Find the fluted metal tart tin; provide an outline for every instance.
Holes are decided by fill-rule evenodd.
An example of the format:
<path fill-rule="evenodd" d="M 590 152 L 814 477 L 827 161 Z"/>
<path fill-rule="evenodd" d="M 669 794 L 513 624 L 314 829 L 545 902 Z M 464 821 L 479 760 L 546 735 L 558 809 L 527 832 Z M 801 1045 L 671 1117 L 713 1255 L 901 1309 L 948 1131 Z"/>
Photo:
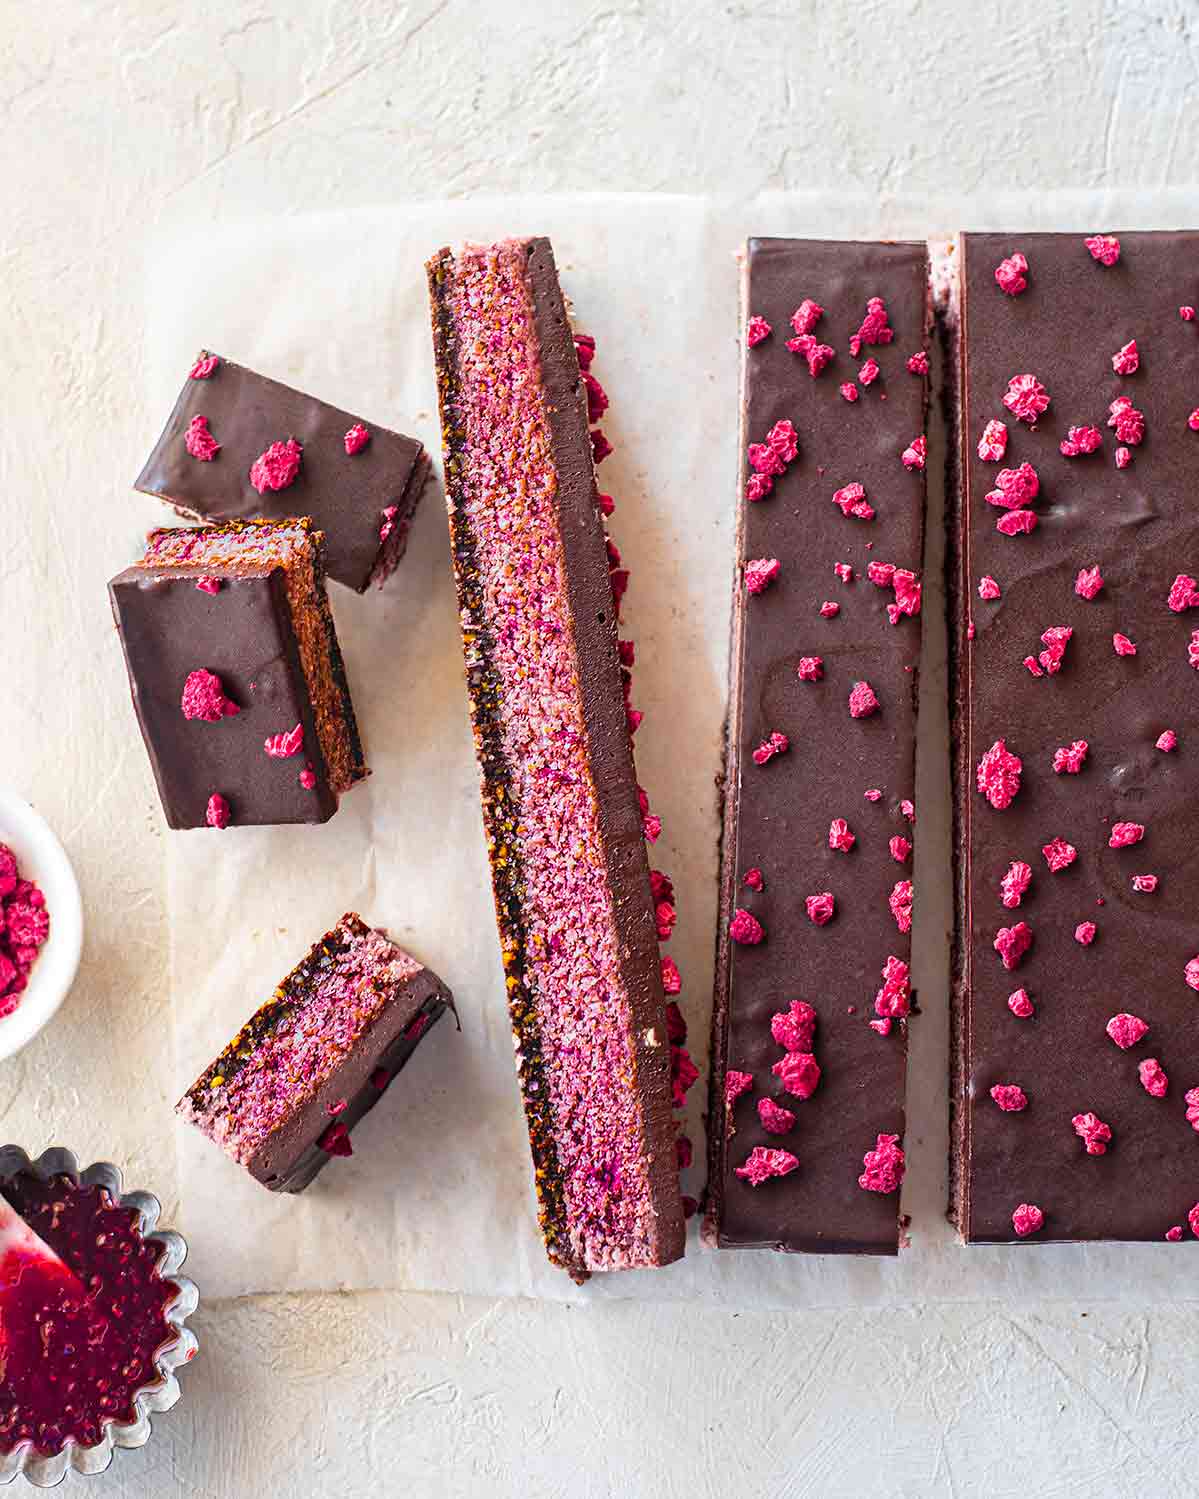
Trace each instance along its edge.
<path fill-rule="evenodd" d="M 25 1171 L 44 1181 L 62 1175 L 84 1185 L 104 1187 L 113 1203 L 136 1211 L 140 1235 L 163 1246 L 157 1269 L 161 1278 L 176 1288 L 177 1294 L 164 1313 L 176 1336 L 154 1355 L 154 1377 L 137 1389 L 133 1401 L 135 1419 L 129 1423 L 106 1421 L 101 1441 L 84 1448 L 70 1439 L 58 1453 L 48 1456 L 37 1453 L 30 1444 L 0 1454 L 0 1485 L 9 1484 L 20 1472 L 34 1486 L 48 1488 L 61 1482 L 69 1468 L 82 1475 L 98 1474 L 110 1466 L 116 1448 L 140 1448 L 151 1438 L 151 1415 L 171 1409 L 182 1395 L 175 1370 L 195 1357 L 199 1343 L 185 1322 L 198 1305 L 198 1289 L 189 1278 L 177 1274 L 187 1255 L 187 1243 L 177 1231 L 158 1227 L 162 1204 L 151 1192 L 124 1189 L 121 1170 L 110 1162 L 97 1162 L 80 1171 L 75 1154 L 61 1147 L 48 1148 L 34 1161 L 17 1145 L 0 1146 L 0 1185 Z"/>

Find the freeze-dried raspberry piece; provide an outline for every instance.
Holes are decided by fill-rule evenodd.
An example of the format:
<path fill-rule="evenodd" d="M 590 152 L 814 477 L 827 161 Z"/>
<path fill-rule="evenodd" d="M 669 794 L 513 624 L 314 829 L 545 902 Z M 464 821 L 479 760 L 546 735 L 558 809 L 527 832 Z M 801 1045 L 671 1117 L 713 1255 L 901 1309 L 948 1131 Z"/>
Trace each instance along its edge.
<path fill-rule="evenodd" d="M 1132 339 L 1123 345 L 1112 357 L 1111 363 L 1114 371 L 1121 375 L 1129 375 L 1136 372 L 1139 366 L 1139 354 L 1136 340 Z"/>
<path fill-rule="evenodd" d="M 886 588 L 891 587 L 896 570 L 895 564 L 873 561 L 868 563 L 866 571 L 869 581 L 877 586 Z"/>
<path fill-rule="evenodd" d="M 20 949 L 37 949 L 43 945 L 49 933 L 50 920 L 40 891 L 33 887 L 31 894 L 40 898 L 37 902 L 33 899 L 11 899 L 4 909 L 6 942 L 9 948 L 17 953 L 17 962 L 27 967 L 20 953 Z M 30 963 L 34 954 L 30 953 Z"/>
<path fill-rule="evenodd" d="M 1033 933 L 1026 923 L 1022 921 L 1011 927 L 1000 928 L 993 942 L 994 950 L 1000 955 L 1004 968 L 1010 971 L 1016 967 L 1033 942 Z"/>
<path fill-rule="evenodd" d="M 1116 632 L 1112 636 L 1114 653 L 1120 656 L 1127 657 L 1137 655 L 1137 647 L 1124 633 Z"/>
<path fill-rule="evenodd" d="M 317 1143 L 320 1149 L 333 1156 L 348 1157 L 353 1156 L 353 1149 L 348 1127 L 344 1122 L 337 1122 L 329 1126 L 320 1137 Z"/>
<path fill-rule="evenodd" d="M 1166 1096 L 1168 1089 L 1168 1077 L 1157 1058 L 1147 1058 L 1138 1063 L 1138 1075 L 1141 1085 L 1151 1096 L 1159 1098 Z"/>
<path fill-rule="evenodd" d="M 929 374 L 929 362 L 927 353 L 923 350 L 919 350 L 906 359 L 905 366 L 909 373 L 921 376 Z"/>
<path fill-rule="evenodd" d="M 1074 930 L 1074 940 L 1082 946 L 1088 946 L 1092 944 L 1097 933 L 1097 925 L 1093 922 L 1088 921 L 1077 924 Z"/>
<path fill-rule="evenodd" d="M 196 380 L 202 380 L 210 378 L 219 366 L 220 362 L 219 357 L 204 350 L 198 355 L 189 372 L 189 378 Z"/>
<path fill-rule="evenodd" d="M 1086 740 L 1077 740 L 1066 746 L 1059 747 L 1054 751 L 1053 770 L 1059 774 L 1065 773 L 1076 774 L 1080 772 L 1087 755 L 1089 746 Z"/>
<path fill-rule="evenodd" d="M 1050 398 L 1046 388 L 1036 376 L 1029 372 L 1011 377 L 1008 383 L 1008 388 L 1003 398 L 1003 403 L 1016 418 L 1030 424 L 1035 424 L 1036 420 L 1049 406 Z"/>
<path fill-rule="evenodd" d="M 748 348 L 752 348 L 766 339 L 772 331 L 772 327 L 764 317 L 757 315 L 753 315 L 748 318 L 746 326 L 746 340 Z"/>
<path fill-rule="evenodd" d="M 895 835 L 889 841 L 889 850 L 892 858 L 901 863 L 905 862 L 911 853 L 912 845 L 910 841 L 900 835 Z"/>
<path fill-rule="evenodd" d="M 869 387 L 879 377 L 880 369 L 876 361 L 872 358 L 867 358 L 859 369 L 858 377 L 863 386 Z"/>
<path fill-rule="evenodd" d="M 917 435 L 901 453 L 901 459 L 903 466 L 907 469 L 924 470 L 927 456 L 927 441 L 925 435 Z"/>
<path fill-rule="evenodd" d="M 1025 988 L 1019 988 L 1008 997 L 1007 1005 L 1011 1013 L 1018 1018 L 1024 1019 L 1031 1018 L 1035 1012 L 1032 1001 Z"/>
<path fill-rule="evenodd" d="M 807 682 L 817 682 L 823 679 L 823 659 L 818 656 L 805 656 L 800 659 L 797 669 L 797 675 L 799 680 Z"/>
<path fill-rule="evenodd" d="M 746 871 L 742 882 L 744 887 L 756 891 L 760 891 L 765 887 L 761 869 L 755 866 Z"/>
<path fill-rule="evenodd" d="M 1132 446 L 1139 445 L 1143 438 L 1145 430 L 1145 420 L 1144 413 L 1134 406 L 1128 397 L 1120 396 L 1110 404 L 1108 426 L 1114 428 L 1118 442 Z"/>
<path fill-rule="evenodd" d="M 786 419 L 779 419 L 769 430 L 766 441 L 769 446 L 787 465 L 796 458 L 798 450 L 798 434 L 792 422 Z"/>
<path fill-rule="evenodd" d="M 1130 465 L 1132 457 L 1130 449 L 1124 445 L 1117 448 L 1114 459 L 1116 467 L 1122 470 Z"/>
<path fill-rule="evenodd" d="M 890 1018 L 873 1019 L 868 1022 L 868 1027 L 878 1035 L 885 1038 L 891 1034 L 893 1023 Z"/>
<path fill-rule="evenodd" d="M 1187 421 L 1188 428 L 1193 431 L 1199 431 L 1199 406 L 1189 413 Z"/>
<path fill-rule="evenodd" d="M 1196 1131 L 1199 1131 L 1199 1086 L 1187 1091 L 1184 1096 L 1184 1102 L 1186 1106 L 1186 1119 Z"/>
<path fill-rule="evenodd" d="M 804 298 L 791 317 L 791 325 L 796 335 L 802 336 L 811 333 L 824 314 L 824 310 L 820 305 L 810 298 Z"/>
<path fill-rule="evenodd" d="M 207 417 L 197 413 L 191 420 L 185 434 L 185 447 L 188 454 L 199 461 L 208 462 L 213 461 L 221 446 L 210 431 Z"/>
<path fill-rule="evenodd" d="M 1189 664 L 1194 668 L 1199 670 L 1199 630 L 1194 630 L 1188 643 L 1187 652 Z"/>
<path fill-rule="evenodd" d="M 749 443 L 747 450 L 747 458 L 750 466 L 756 473 L 766 476 L 780 476 L 786 471 L 786 463 L 781 454 L 767 442 Z"/>
<path fill-rule="evenodd" d="M 1188 1223 L 1193 1234 L 1199 1237 L 1199 1203 L 1196 1203 L 1191 1209 L 1188 1214 Z"/>
<path fill-rule="evenodd" d="M 1016 251 L 1012 255 L 1001 260 L 994 273 L 996 282 L 1005 293 L 1011 296 L 1015 296 L 1023 292 L 1027 286 L 1028 261 L 1022 252 Z"/>
<path fill-rule="evenodd" d="M 749 1182 L 751 1186 L 757 1187 L 770 1178 L 786 1176 L 799 1166 L 798 1159 L 789 1151 L 756 1146 L 751 1151 L 745 1162 L 735 1169 L 735 1175 Z"/>
<path fill-rule="evenodd" d="M 818 1086 L 821 1075 L 819 1064 L 811 1053 L 787 1052 L 784 1057 L 774 1064 L 771 1070 L 780 1080 L 786 1092 L 802 1100 L 810 1098 Z"/>
<path fill-rule="evenodd" d="M 1149 1031 L 1149 1026 L 1143 1019 L 1127 1012 L 1119 1012 L 1110 1018 L 1105 1027 L 1107 1035 L 1121 1050 L 1126 1050 L 1139 1043 Z"/>
<path fill-rule="evenodd" d="M 844 818 L 836 818 L 831 821 L 828 838 L 828 844 L 831 849 L 844 852 L 850 851 L 857 840 Z"/>
<path fill-rule="evenodd" d="M 822 617 L 829 618 L 835 617 L 840 611 L 840 605 L 833 601 L 825 601 L 821 602 L 819 612 Z"/>
<path fill-rule="evenodd" d="M 1165 752 L 1172 752 L 1177 746 L 1177 736 L 1173 730 L 1167 729 L 1158 738 L 1155 743 L 1155 747 L 1159 750 Z"/>
<path fill-rule="evenodd" d="M 834 566 L 834 571 L 839 580 L 845 583 L 852 583 L 854 576 L 852 566 L 847 563 L 836 563 Z"/>
<path fill-rule="evenodd" d="M 1182 1240 L 1183 1236 L 1183 1230 L 1181 1225 L 1176 1225 L 1168 1229 L 1164 1237 L 1167 1242 L 1178 1242 Z"/>
<path fill-rule="evenodd" d="M 762 1128 L 770 1134 L 779 1135 L 788 1133 L 794 1126 L 797 1116 L 790 1110 L 776 1103 L 774 1099 L 767 1097 L 759 1098 L 756 1106 Z"/>
<path fill-rule="evenodd" d="M 668 956 L 662 956 L 660 965 L 663 990 L 666 995 L 678 995 L 681 991 L 681 974 L 674 960 Z"/>
<path fill-rule="evenodd" d="M 1022 1088 L 1014 1084 L 996 1084 L 990 1088 L 990 1096 L 999 1109 L 1004 1112 L 1020 1112 L 1028 1107 L 1028 1099 Z"/>
<path fill-rule="evenodd" d="M 1109 838 L 1109 847 L 1114 848 L 1126 847 L 1140 842 L 1144 836 L 1145 828 L 1142 824 L 1131 822 L 1117 822 L 1112 826 Z"/>
<path fill-rule="evenodd" d="M 1007 511 L 999 517 L 996 523 L 996 530 L 1005 535 L 1010 536 L 1030 533 L 1037 528 L 1038 518 L 1035 512 L 1025 509 Z"/>
<path fill-rule="evenodd" d="M 998 419 L 990 419 L 986 423 L 977 446 L 979 460 L 994 462 L 1001 461 L 1006 451 L 1008 432 L 1006 424 Z"/>
<path fill-rule="evenodd" d="M 852 382 L 844 382 L 839 387 L 839 392 L 843 399 L 852 404 L 859 399 L 859 392 L 856 385 Z"/>
<path fill-rule="evenodd" d="M 874 1007 L 876 1015 L 886 1018 L 905 1018 L 910 1014 L 911 998 L 909 965 L 893 955 L 888 956 L 882 972 L 883 984 L 876 994 Z"/>
<path fill-rule="evenodd" d="M 730 1108 L 737 1098 L 753 1088 L 753 1078 L 750 1073 L 731 1069 L 726 1072 L 724 1092 L 725 1105 Z"/>
<path fill-rule="evenodd" d="M 835 350 L 830 346 L 819 342 L 810 334 L 803 334 L 787 341 L 786 346 L 789 351 L 804 357 L 810 376 L 816 378 L 835 356 Z"/>
<path fill-rule="evenodd" d="M 576 333 L 572 335 L 580 371 L 588 371 L 595 357 L 596 341 L 592 335 L 581 333 Z"/>
<path fill-rule="evenodd" d="M 763 941 L 765 933 L 760 923 L 748 910 L 737 908 L 730 922 L 729 932 L 732 939 L 741 945 L 757 945 Z"/>
<path fill-rule="evenodd" d="M 1088 1154 L 1099 1156 L 1105 1154 L 1112 1137 L 1112 1129 L 1091 1111 L 1073 1116 L 1072 1123 L 1075 1132 L 1084 1143 Z"/>
<path fill-rule="evenodd" d="M 348 456 L 354 456 L 365 448 L 371 442 L 371 434 L 368 428 L 360 422 L 356 422 L 345 432 L 343 440 L 344 450 Z"/>
<path fill-rule="evenodd" d="M 665 1007 L 667 1038 L 672 1045 L 683 1045 L 686 1041 L 688 1032 L 686 1022 L 676 1001 L 669 1001 Z"/>
<path fill-rule="evenodd" d="M 980 579 L 978 587 L 978 596 L 985 601 L 992 601 L 1001 598 L 1001 590 L 996 580 L 989 575 L 983 575 Z"/>
<path fill-rule="evenodd" d="M 850 716 L 856 719 L 870 716 L 879 709 L 880 704 L 869 683 L 865 681 L 858 681 L 853 684 L 848 701 Z"/>
<path fill-rule="evenodd" d="M 832 892 L 825 891 L 805 897 L 805 907 L 809 920 L 817 926 L 822 926 L 828 923 L 835 913 L 835 900 Z"/>
<path fill-rule="evenodd" d="M 883 792 L 877 788 L 869 788 L 864 793 L 864 798 L 872 802 L 877 802 L 882 799 Z"/>
<path fill-rule="evenodd" d="M 604 433 L 596 427 L 589 432 L 592 448 L 593 463 L 597 465 L 614 451 L 613 446 Z"/>
<path fill-rule="evenodd" d="M 1042 851 L 1051 872 L 1056 873 L 1070 866 L 1077 857 L 1077 849 L 1059 836 L 1054 838 L 1051 842 L 1042 847 Z"/>
<path fill-rule="evenodd" d="M 196 581 L 195 588 L 212 596 L 218 595 L 224 585 L 219 578 L 208 576 L 201 576 Z"/>
<path fill-rule="evenodd" d="M 914 803 L 908 799 L 902 799 L 900 803 L 900 809 L 901 813 L 913 826 L 915 822 L 915 812 Z"/>
<path fill-rule="evenodd" d="M 773 488 L 773 479 L 768 475 L 753 473 L 746 483 L 746 499 L 751 502 L 757 502 L 766 498 L 771 492 Z"/>
<path fill-rule="evenodd" d="M 669 940 L 677 920 L 677 909 L 669 902 L 664 900 L 658 902 L 655 906 L 655 919 L 658 942 L 664 942 Z"/>
<path fill-rule="evenodd" d="M 1194 306 L 1188 305 L 1182 305 L 1179 309 L 1179 316 L 1184 321 L 1194 321 L 1196 317 L 1196 310 Z"/>
<path fill-rule="evenodd" d="M 863 344 L 869 345 L 890 344 L 894 336 L 893 329 L 889 326 L 887 309 L 884 299 L 876 296 L 868 299 L 866 315 L 855 334 L 850 338 L 849 347 L 851 355 L 857 357 Z"/>
<path fill-rule="evenodd" d="M 1034 656 L 1030 655 L 1023 658 L 1022 663 L 1034 678 L 1042 678 L 1045 674 L 1043 670 Z"/>
<path fill-rule="evenodd" d="M 686 1049 L 680 1045 L 671 1046 L 671 1083 L 673 1108 L 680 1109 L 685 1108 L 686 1094 L 698 1078 L 698 1070 Z"/>
<path fill-rule="evenodd" d="M 985 495 L 988 503 L 1011 511 L 1036 499 L 1039 493 L 1039 476 L 1033 465 L 1026 461 L 1017 468 L 1006 468 L 999 471 L 995 479 L 996 488 Z"/>
<path fill-rule="evenodd" d="M 763 766 L 775 757 L 786 752 L 789 748 L 789 741 L 787 736 L 775 730 L 752 753 L 752 759 L 756 765 Z"/>
<path fill-rule="evenodd" d="M 813 1045 L 817 1018 L 815 1009 L 805 1001 L 794 1000 L 787 1011 L 777 1012 L 771 1017 L 770 1028 L 773 1039 L 788 1052 L 811 1053 Z"/>
<path fill-rule="evenodd" d="M 1158 883 L 1158 876 L 1151 874 L 1137 874 L 1132 877 L 1131 884 L 1133 891 L 1140 893 L 1155 893 Z"/>
<path fill-rule="evenodd" d="M 898 615 L 911 617 L 921 613 L 922 585 L 911 570 L 896 567 L 893 578 L 893 584 L 895 595 L 895 609 Z"/>
<path fill-rule="evenodd" d="M 913 886 L 911 880 L 900 880 L 894 885 L 888 899 L 889 907 L 900 932 L 906 934 L 912 929 Z"/>
<path fill-rule="evenodd" d="M 15 854 L 7 845 L 0 843 L 0 899 L 10 895 L 17 887 L 19 879 L 18 865 Z M 3 927 L 2 911 L 0 907 L 0 931 Z"/>
<path fill-rule="evenodd" d="M 1092 258 L 1104 266 L 1109 268 L 1115 265 L 1120 257 L 1120 241 L 1115 235 L 1094 235 L 1085 238 L 1084 242 Z"/>
<path fill-rule="evenodd" d="M 1103 440 L 1101 431 L 1093 425 L 1069 426 L 1067 436 L 1059 445 L 1059 449 L 1063 456 L 1072 457 L 1088 455 L 1096 451 L 1101 445 Z"/>
<path fill-rule="evenodd" d="M 1167 600 L 1168 607 L 1172 612 L 1179 613 L 1199 605 L 1199 586 L 1193 577 L 1180 573 L 1175 578 L 1170 588 Z"/>
<path fill-rule="evenodd" d="M 762 593 L 781 573 L 781 564 L 777 558 L 762 558 L 746 561 L 744 574 L 747 591 L 755 595 Z"/>
<path fill-rule="evenodd" d="M 1012 861 L 1001 881 L 1001 899 L 1005 908 L 1012 909 L 1018 907 L 1031 882 L 1032 869 L 1025 861 Z"/>
<path fill-rule="evenodd" d="M 302 458 L 302 445 L 294 439 L 290 438 L 285 441 L 275 441 L 256 459 L 249 471 L 250 482 L 260 495 L 268 490 L 279 491 L 289 487 L 298 476 Z"/>
<path fill-rule="evenodd" d="M 905 1155 L 898 1143 L 900 1137 L 896 1134 L 877 1134 L 875 1149 L 865 1153 L 863 1160 L 864 1170 L 857 1180 L 862 1189 L 887 1195 L 900 1189 L 905 1171 Z"/>
<path fill-rule="evenodd" d="M 1075 582 L 1074 590 L 1077 595 L 1089 601 L 1093 600 L 1103 587 L 1104 583 L 1098 564 L 1091 567 L 1081 569 L 1077 575 Z"/>
<path fill-rule="evenodd" d="M 1020 1203 L 1012 1213 L 1012 1225 L 1017 1236 L 1024 1239 L 1037 1232 L 1043 1227 L 1045 1215 L 1040 1207 L 1034 1204 Z"/>
<path fill-rule="evenodd" d="M 185 682 L 181 698 L 181 710 L 185 719 L 215 723 L 226 717 L 234 716 L 240 712 L 239 706 L 226 696 L 220 676 L 204 669 L 197 669 L 189 674 Z"/>
<path fill-rule="evenodd" d="M 223 829 L 228 826 L 230 819 L 230 809 L 227 800 L 219 793 L 213 793 L 208 800 L 206 811 L 206 822 L 208 826 L 218 829 Z"/>
<path fill-rule="evenodd" d="M 1022 766 L 1021 759 L 1007 749 L 1005 740 L 1000 738 L 981 757 L 976 772 L 977 787 L 995 809 L 1000 810 L 1008 807 L 1020 789 Z"/>
<path fill-rule="evenodd" d="M 868 521 L 874 518 L 875 512 L 866 499 L 866 491 L 861 483 L 854 481 L 837 490 L 832 497 L 833 503 L 838 506 L 846 517 L 853 517 Z"/>
<path fill-rule="evenodd" d="M 1046 673 L 1053 675 L 1060 671 L 1066 648 L 1073 635 L 1072 627 L 1060 626 L 1050 626 L 1041 636 L 1042 645 L 1046 648 L 1039 653 L 1039 663 Z"/>
<path fill-rule="evenodd" d="M 301 723 L 297 723 L 292 730 L 280 732 L 264 740 L 264 751 L 270 758 L 289 758 L 299 753 L 303 745 L 303 727 Z"/>

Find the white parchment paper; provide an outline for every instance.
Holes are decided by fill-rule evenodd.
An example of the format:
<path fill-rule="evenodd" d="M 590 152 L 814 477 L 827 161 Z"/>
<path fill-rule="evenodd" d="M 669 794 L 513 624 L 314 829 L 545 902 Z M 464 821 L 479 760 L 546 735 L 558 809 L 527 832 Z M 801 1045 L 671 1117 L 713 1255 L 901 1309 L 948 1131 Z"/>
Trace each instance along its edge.
<path fill-rule="evenodd" d="M 666 1270 L 596 1278 L 581 1290 L 546 1264 L 535 1222 L 528 1150 L 517 1092 L 484 848 L 440 485 L 427 491 L 405 560 L 386 590 L 360 598 L 332 584 L 333 605 L 373 775 L 326 826 L 167 834 L 176 1094 L 185 1088 L 315 939 L 351 907 L 410 947 L 454 988 L 464 1029 L 439 1024 L 378 1108 L 355 1130 L 353 1159 L 336 1161 L 302 1197 L 269 1195 L 188 1126 L 176 1125 L 183 1229 L 206 1296 L 322 1288 L 398 1288 L 587 1299 L 632 1296 L 753 1305 L 859 1305 L 1011 1295 L 1175 1299 L 1193 1294 L 1193 1245 L 959 1247 L 945 1218 L 948 934 L 951 922 L 942 513 L 936 478 L 944 439 L 930 428 L 930 501 L 917 810 L 915 977 L 922 1013 L 912 1026 L 905 1210 L 913 1216 L 911 1244 L 896 1261 L 706 1251 L 693 1231 L 685 1261 Z M 632 574 L 624 620 L 639 649 L 633 698 L 647 718 L 637 737 L 638 773 L 665 825 L 651 861 L 675 878 L 680 919 L 669 949 L 684 973 L 683 1002 L 697 1064 L 706 1062 L 714 942 L 717 814 L 737 470 L 737 247 L 749 232 L 851 238 L 922 237 L 958 228 L 1079 229 L 1182 226 L 1189 210 L 1182 194 L 867 203 L 796 195 L 744 202 L 650 195 L 435 203 L 246 224 L 235 232 L 160 238 L 147 253 L 147 397 L 165 419 L 194 350 L 204 345 L 439 448 L 423 261 L 443 243 L 548 232 L 580 327 L 598 337 L 597 373 L 613 402 L 603 425 L 616 447 L 601 476 L 618 503 L 611 529 Z M 688 1108 L 697 1155 L 687 1189 L 702 1185 L 704 1077 Z"/>

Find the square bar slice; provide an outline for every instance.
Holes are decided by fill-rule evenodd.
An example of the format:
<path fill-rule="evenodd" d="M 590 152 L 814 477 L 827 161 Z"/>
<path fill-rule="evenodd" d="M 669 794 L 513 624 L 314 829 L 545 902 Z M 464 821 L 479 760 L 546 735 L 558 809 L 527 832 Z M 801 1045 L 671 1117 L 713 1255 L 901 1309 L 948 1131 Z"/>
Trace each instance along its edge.
<path fill-rule="evenodd" d="M 662 1265 L 682 1255 L 684 1234 L 671 1109 L 670 1057 L 656 928 L 617 647 L 615 610 L 580 367 L 549 241 L 533 238 L 439 254 L 428 264 L 452 547 L 508 1000 L 533 1156 L 541 1227 L 550 1259 L 579 1278 L 591 1271 Z"/>
<path fill-rule="evenodd" d="M 133 700 L 170 828 L 327 821 L 336 811 L 339 795 L 368 774 L 325 587 L 322 537 L 306 519 L 283 522 L 230 522 L 213 528 L 155 531 L 149 535 L 145 557 L 109 582 L 110 599 L 126 660 Z"/>
<path fill-rule="evenodd" d="M 924 244 L 751 239 L 743 263 L 743 363 L 742 448 L 709 1125 L 709 1204 L 704 1237 L 719 1247 L 768 1247 L 788 1251 L 895 1254 L 898 1246 L 910 955 L 913 797 L 930 317 L 927 256 Z"/>
<path fill-rule="evenodd" d="M 309 516 L 327 536 L 328 576 L 359 592 L 386 581 L 404 553 L 411 521 L 429 473 L 429 459 L 421 442 L 373 424 L 209 352 L 200 351 L 168 421 L 134 486 L 166 501 L 188 518 L 210 522 Z"/>
<path fill-rule="evenodd" d="M 352 1155 L 349 1132 L 376 1104 L 426 1032 L 454 1002 L 443 981 L 379 930 L 370 928 L 352 911 L 315 945 L 180 1100 L 176 1110 L 269 1190 L 296 1193 L 308 1186 L 332 1155 Z"/>
<path fill-rule="evenodd" d="M 961 461 L 954 719 L 959 906 L 955 963 L 951 1215 L 966 1242 L 1176 1239 L 1199 1231 L 1199 1025 L 1199 926 L 1195 914 L 1199 721 L 1199 338 L 1199 232 L 962 235 L 959 252 Z"/>

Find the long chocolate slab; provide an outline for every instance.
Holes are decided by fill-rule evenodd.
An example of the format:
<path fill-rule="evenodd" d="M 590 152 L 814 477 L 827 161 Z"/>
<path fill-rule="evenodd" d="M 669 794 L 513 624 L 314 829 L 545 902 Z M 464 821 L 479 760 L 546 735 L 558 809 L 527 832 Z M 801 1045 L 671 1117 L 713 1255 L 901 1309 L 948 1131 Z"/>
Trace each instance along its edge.
<path fill-rule="evenodd" d="M 162 498 L 190 517 L 207 521 L 308 516 L 326 534 L 328 576 L 360 592 L 387 579 L 404 552 L 410 523 L 428 474 L 429 460 L 420 442 L 369 422 L 204 350 L 186 378 L 170 418 L 135 483 L 135 489 Z M 277 454 L 275 466 L 255 467 L 271 445 L 297 443 L 299 452 Z"/>
<path fill-rule="evenodd" d="M 744 286 L 743 464 L 733 634 L 709 1140 L 708 1239 L 722 1247 L 769 1246 L 785 1250 L 894 1254 L 897 1249 L 907 1021 L 916 687 L 920 640 L 919 587 L 924 508 L 923 440 L 927 401 L 927 258 L 924 246 L 757 239 L 749 241 Z"/>
<path fill-rule="evenodd" d="M 649 878 L 617 649 L 616 615 L 594 469 L 584 386 L 549 241 L 534 239 L 439 254 L 428 264 L 452 545 L 509 1008 L 533 1157 L 542 1231 L 551 1260 L 574 1273 L 665 1264 L 683 1251 L 683 1223 L 671 1110 L 669 1045 Z"/>
<path fill-rule="evenodd" d="M 176 1109 L 270 1190 L 294 1193 L 304 1190 L 334 1155 L 352 1155 L 349 1135 L 357 1123 L 376 1105 L 431 1026 L 454 1004 L 450 991 L 437 976 L 379 931 L 370 929 L 355 912 L 349 914 L 317 943 L 195 1082 Z"/>
<path fill-rule="evenodd" d="M 1199 327 L 1188 307 L 1199 299 L 1199 233 L 1120 233 L 1115 242 L 1081 235 L 964 235 L 961 244 L 961 469 L 956 736 L 960 908 L 955 993 L 953 1216 L 967 1241 L 1179 1238 L 1199 1195 L 1199 1144 L 1186 1095 L 1199 1082 L 1198 973 L 1186 967 L 1199 949 L 1194 900 L 1199 693 L 1195 575 L 1199 577 L 1199 436 L 1189 420 L 1199 401 Z M 1007 426 L 1004 456 L 980 457 L 982 430 L 992 420 Z M 1004 535 L 1011 514 L 1032 516 L 1036 529 Z"/>

